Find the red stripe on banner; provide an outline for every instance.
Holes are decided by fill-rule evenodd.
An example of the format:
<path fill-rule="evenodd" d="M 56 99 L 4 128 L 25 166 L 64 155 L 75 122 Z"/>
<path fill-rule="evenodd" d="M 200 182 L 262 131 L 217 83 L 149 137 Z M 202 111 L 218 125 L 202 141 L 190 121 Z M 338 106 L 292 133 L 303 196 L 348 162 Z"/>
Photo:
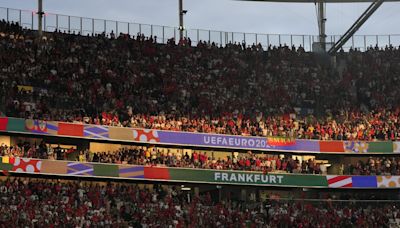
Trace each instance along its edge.
<path fill-rule="evenodd" d="M 4 131 L 7 130 L 8 120 L 8 118 L 6 117 L 0 117 L 0 130 Z"/>
<path fill-rule="evenodd" d="M 169 180 L 170 178 L 169 172 L 168 168 L 150 167 L 144 167 L 144 177 L 147 179 L 152 179 Z"/>
<path fill-rule="evenodd" d="M 321 141 L 319 142 L 320 146 L 320 151 L 323 152 L 345 152 L 344 147 L 344 143 L 341 141 Z"/>
<path fill-rule="evenodd" d="M 347 184 L 341 187 L 342 188 L 351 188 L 352 187 L 352 183 L 348 183 L 350 184 Z"/>
<path fill-rule="evenodd" d="M 83 137 L 84 135 L 84 125 L 80 124 L 58 123 L 58 135 L 75 136 L 79 136 Z"/>
<path fill-rule="evenodd" d="M 328 184 L 332 184 L 343 180 L 345 179 L 352 178 L 348 176 L 336 176 L 336 177 L 329 179 L 328 180 Z"/>

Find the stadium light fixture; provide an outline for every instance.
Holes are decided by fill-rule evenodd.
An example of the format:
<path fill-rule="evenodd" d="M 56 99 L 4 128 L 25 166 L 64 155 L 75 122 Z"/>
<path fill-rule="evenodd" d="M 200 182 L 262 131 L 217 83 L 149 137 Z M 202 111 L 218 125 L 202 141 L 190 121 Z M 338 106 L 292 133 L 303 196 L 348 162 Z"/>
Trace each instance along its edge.
<path fill-rule="evenodd" d="M 183 32 L 185 30 L 184 25 L 184 15 L 186 15 L 188 11 L 189 10 L 184 10 L 183 7 L 183 0 L 178 0 L 179 2 L 179 12 L 178 10 L 179 16 L 179 28 L 178 26 L 179 34 L 179 39 L 182 40 L 183 40 L 184 37 Z"/>
<path fill-rule="evenodd" d="M 186 187 L 183 185 L 181 185 L 181 190 L 184 191 L 189 191 L 192 189 L 190 187 Z"/>

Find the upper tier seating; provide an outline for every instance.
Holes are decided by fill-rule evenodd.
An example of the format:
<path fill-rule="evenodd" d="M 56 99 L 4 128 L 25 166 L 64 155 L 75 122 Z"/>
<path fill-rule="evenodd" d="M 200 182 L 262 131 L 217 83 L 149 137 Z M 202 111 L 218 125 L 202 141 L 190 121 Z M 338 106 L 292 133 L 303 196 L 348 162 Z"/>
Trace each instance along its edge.
<path fill-rule="evenodd" d="M 104 35 L 86 36 L 56 32 L 46 34 L 39 43 L 32 31 L 21 29 L 18 24 L 10 24 L 3 21 L 0 25 L 0 109 L 8 116 L 123 126 L 240 135 L 279 136 L 298 138 L 329 140 L 396 140 L 400 138 L 399 113 L 400 89 L 400 50 L 390 46 L 383 50 L 372 48 L 365 52 L 352 50 L 348 53 L 340 52 L 336 58 L 343 71 L 322 63 L 316 54 L 304 52 L 304 48 L 270 47 L 266 51 L 259 45 L 229 44 L 225 47 L 219 47 L 213 43 L 201 42 L 193 48 L 190 40 L 184 40 L 176 44 L 172 39 L 166 45 L 157 43 L 156 37 L 118 35 L 112 34 L 110 38 Z"/>

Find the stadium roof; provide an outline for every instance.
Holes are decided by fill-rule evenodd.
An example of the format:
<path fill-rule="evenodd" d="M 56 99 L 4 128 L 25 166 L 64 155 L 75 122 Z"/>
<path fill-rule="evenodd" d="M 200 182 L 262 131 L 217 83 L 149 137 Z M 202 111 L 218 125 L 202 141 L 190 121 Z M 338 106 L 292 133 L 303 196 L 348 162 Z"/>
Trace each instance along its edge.
<path fill-rule="evenodd" d="M 319 2 L 328 3 L 368 3 L 375 2 L 375 0 L 315 0 L 317 1 L 311 0 L 240 0 L 243 1 L 249 1 L 268 2 L 279 2 L 298 3 L 321 3 Z M 385 0 L 385 2 L 399 2 L 400 0 Z"/>
<path fill-rule="evenodd" d="M 330 48 L 328 52 L 332 54 L 339 50 L 354 34 L 368 19 L 384 2 L 396 2 L 400 1 L 400 0 L 240 0 L 243 1 L 274 2 L 299 3 L 315 3 L 317 10 L 318 23 L 319 31 L 319 38 L 320 46 L 322 50 L 326 51 L 326 32 L 325 34 L 326 12 L 325 8 L 326 3 L 371 3 L 370 5 L 358 19 L 354 23 L 338 41 L 334 44 Z"/>

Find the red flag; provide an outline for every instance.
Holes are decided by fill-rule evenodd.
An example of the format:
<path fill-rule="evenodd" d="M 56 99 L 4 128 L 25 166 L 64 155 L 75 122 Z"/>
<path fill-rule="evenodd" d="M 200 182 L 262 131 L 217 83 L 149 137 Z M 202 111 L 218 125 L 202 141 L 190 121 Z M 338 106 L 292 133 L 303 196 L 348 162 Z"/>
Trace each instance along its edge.
<path fill-rule="evenodd" d="M 60 123 L 59 123 L 58 127 L 59 127 L 58 131 L 58 135 L 75 136 L 82 136 L 84 135 L 83 131 L 84 129 L 84 125 L 80 124 L 61 123 Z"/>
<path fill-rule="evenodd" d="M 6 117 L 0 117 L 0 130 L 5 131 L 3 130 L 7 130 L 8 120 L 8 118 Z"/>

